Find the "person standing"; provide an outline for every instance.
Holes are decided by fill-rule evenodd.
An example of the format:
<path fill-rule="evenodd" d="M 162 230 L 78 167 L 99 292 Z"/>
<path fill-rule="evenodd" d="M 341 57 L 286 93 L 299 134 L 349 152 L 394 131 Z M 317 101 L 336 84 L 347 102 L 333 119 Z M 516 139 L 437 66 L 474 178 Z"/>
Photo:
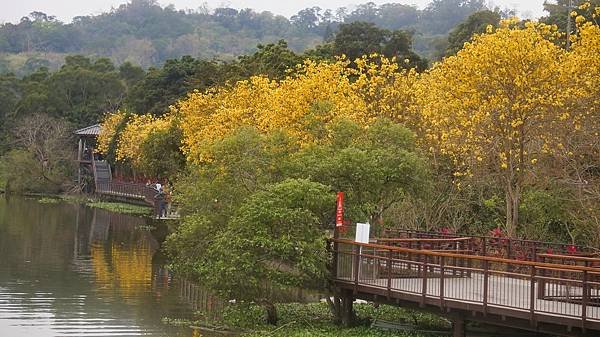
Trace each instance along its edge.
<path fill-rule="evenodd" d="M 161 186 L 161 189 L 160 187 L 154 197 L 155 201 L 155 202 L 158 206 L 158 214 L 157 218 L 162 218 L 167 215 L 166 214 L 166 197 L 164 191 Z"/>

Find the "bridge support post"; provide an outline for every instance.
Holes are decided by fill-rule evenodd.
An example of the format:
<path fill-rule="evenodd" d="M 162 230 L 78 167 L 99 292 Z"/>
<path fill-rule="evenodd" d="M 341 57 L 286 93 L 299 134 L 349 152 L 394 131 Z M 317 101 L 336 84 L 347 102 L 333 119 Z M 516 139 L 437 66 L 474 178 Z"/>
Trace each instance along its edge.
<path fill-rule="evenodd" d="M 465 322 L 464 318 L 460 317 L 457 317 L 453 318 L 452 323 L 453 337 L 465 337 L 466 335 Z"/>
<path fill-rule="evenodd" d="M 352 326 L 355 322 L 355 316 L 353 308 L 354 297 L 352 291 L 344 289 L 341 294 L 341 322 L 343 326 L 348 327 Z"/>

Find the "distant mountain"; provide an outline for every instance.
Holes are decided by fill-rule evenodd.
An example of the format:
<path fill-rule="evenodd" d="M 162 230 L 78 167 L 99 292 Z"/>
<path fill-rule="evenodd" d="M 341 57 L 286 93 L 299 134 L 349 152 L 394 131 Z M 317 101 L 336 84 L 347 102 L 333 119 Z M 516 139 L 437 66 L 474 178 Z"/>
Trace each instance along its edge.
<path fill-rule="evenodd" d="M 232 59 L 240 55 L 254 52 L 257 45 L 285 39 L 292 50 L 300 52 L 314 47 L 333 37 L 339 24 L 356 21 L 374 22 L 379 27 L 393 30 L 400 29 L 413 31 L 415 52 L 432 59 L 443 49 L 448 31 L 472 13 L 486 8 L 484 0 L 434 0 L 424 11 L 412 6 L 393 3 L 378 6 L 373 3 L 364 4 L 349 12 L 345 7 L 334 10 L 323 10 L 317 6 L 300 11 L 289 19 L 269 12 L 256 12 L 251 9 L 238 10 L 230 8 L 220 8 L 210 11 L 189 11 L 177 10 L 172 6 L 162 7 L 154 0 L 133 0 L 102 15 L 75 17 L 72 23 L 66 24 L 45 13 L 33 12 L 16 24 L 7 23 L 0 26 L 0 73 L 11 71 L 21 75 L 30 73 L 41 66 L 56 68 L 62 64 L 65 56 L 69 54 L 81 54 L 89 56 L 107 56 L 119 65 L 127 61 L 146 67 L 163 64 L 166 60 L 188 55 L 200 58 Z"/>

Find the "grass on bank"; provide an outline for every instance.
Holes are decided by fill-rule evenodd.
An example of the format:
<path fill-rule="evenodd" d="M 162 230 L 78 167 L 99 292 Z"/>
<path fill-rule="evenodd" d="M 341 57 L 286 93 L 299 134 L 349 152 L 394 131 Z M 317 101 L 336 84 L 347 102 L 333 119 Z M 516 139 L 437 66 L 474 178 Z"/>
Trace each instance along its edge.
<path fill-rule="evenodd" d="M 385 337 L 390 336 L 418 337 L 433 336 L 433 334 L 419 331 L 449 331 L 450 323 L 442 318 L 432 315 L 411 311 L 396 307 L 384 305 L 376 307 L 371 304 L 354 304 L 358 319 L 358 326 L 350 328 L 343 328 L 332 323 L 331 314 L 326 303 L 313 303 L 307 304 L 291 303 L 291 304 L 277 304 L 279 319 L 277 326 L 267 324 L 264 315 L 264 308 L 251 304 L 236 304 L 227 306 L 219 320 L 206 319 L 200 312 L 196 321 L 175 320 L 165 319 L 166 324 L 197 326 L 206 326 L 218 330 L 226 330 L 241 331 L 240 337 L 261 337 L 265 336 L 294 337 L 322 336 L 327 337 L 339 336 L 358 337 Z M 380 320 L 398 323 L 403 323 L 412 327 L 409 331 L 388 331 L 371 327 L 371 323 L 375 320 Z"/>
<path fill-rule="evenodd" d="M 88 206 L 107 210 L 112 212 L 124 214 L 137 215 L 151 215 L 152 209 L 149 207 L 124 203 L 114 202 L 95 201 L 86 203 Z"/>
<path fill-rule="evenodd" d="M 46 204 L 55 204 L 62 201 L 72 203 L 84 204 L 88 206 L 106 210 L 116 213 L 144 216 L 152 214 L 152 210 L 150 207 L 118 202 L 108 202 L 82 196 L 63 195 L 61 196 L 44 196 L 37 199 L 39 203 Z"/>

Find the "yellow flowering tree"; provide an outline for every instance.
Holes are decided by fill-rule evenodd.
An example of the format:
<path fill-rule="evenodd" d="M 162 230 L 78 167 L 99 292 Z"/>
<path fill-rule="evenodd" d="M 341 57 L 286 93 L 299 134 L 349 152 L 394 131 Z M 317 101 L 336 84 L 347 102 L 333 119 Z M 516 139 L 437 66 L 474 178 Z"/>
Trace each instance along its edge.
<path fill-rule="evenodd" d="M 418 82 L 419 74 L 415 69 L 405 69 L 400 67 L 394 58 L 387 58 L 376 55 L 371 55 L 355 60 L 356 70 L 352 71 L 354 79 L 351 85 L 352 89 L 365 104 L 366 114 L 370 120 L 383 117 L 413 128 L 417 128 L 417 121 L 415 117 L 416 101 L 415 88 Z"/>
<path fill-rule="evenodd" d="M 160 141 L 164 143 L 163 139 L 171 134 L 177 134 L 179 131 L 179 126 L 176 119 L 171 113 L 161 117 L 157 117 L 149 114 L 143 115 L 138 115 L 128 114 L 124 112 L 117 112 L 115 113 L 107 114 L 101 125 L 101 132 L 98 139 L 98 151 L 106 155 L 114 155 L 114 160 L 118 162 L 130 164 L 135 169 L 142 173 L 154 176 L 157 170 L 150 166 L 155 166 L 156 160 L 156 154 L 161 149 L 155 149 L 156 146 L 151 146 L 150 141 Z M 168 151 L 178 150 L 179 149 L 165 148 L 163 153 L 165 158 L 170 157 Z"/>
<path fill-rule="evenodd" d="M 417 77 L 416 72 L 407 70 L 399 70 L 396 61 L 375 55 L 370 55 L 357 60 L 352 68 L 349 61 L 340 59 L 332 63 L 308 61 L 298 67 L 296 73 L 280 81 L 274 81 L 258 76 L 238 83 L 230 87 L 214 89 L 205 93 L 195 92 L 190 94 L 188 99 L 179 103 L 177 112 L 181 115 L 184 138 L 184 151 L 191 162 L 201 162 L 209 157 L 206 152 L 210 145 L 242 126 L 251 126 L 263 133 L 282 129 L 301 144 L 313 143 L 328 135 L 328 127 L 333 121 L 343 118 L 365 125 L 377 117 L 384 116 L 396 121 L 403 121 L 408 118 L 405 113 L 414 104 L 414 93 L 412 89 Z"/>
<path fill-rule="evenodd" d="M 278 129 L 285 129 L 291 136 L 295 137 L 301 142 L 311 142 L 314 138 L 314 128 L 327 123 L 338 115 L 354 119 L 361 119 L 364 105 L 352 91 L 346 61 L 341 60 L 335 63 L 316 63 L 309 61 L 299 66 L 298 75 L 291 76 L 281 81 L 273 81 L 261 76 L 252 77 L 248 80 L 241 81 L 231 87 L 214 89 L 205 93 L 195 92 L 189 95 L 188 99 L 180 102 L 178 111 L 181 115 L 184 138 L 184 150 L 190 161 L 197 162 L 207 159 L 205 151 L 215 141 L 222 138 L 241 126 L 252 126 L 264 133 Z"/>
<path fill-rule="evenodd" d="M 570 92 L 575 99 L 569 101 L 569 110 L 574 111 L 571 115 L 574 125 L 573 129 L 565 131 L 565 147 L 558 157 L 551 169 L 559 172 L 561 180 L 572 192 L 571 198 L 577 206 L 570 209 L 570 214 L 577 225 L 577 232 L 572 236 L 581 236 L 590 240 L 592 244 L 596 246 L 600 244 L 597 233 L 600 228 L 600 211 L 597 206 L 600 201 L 600 178 L 598 174 L 600 167 L 600 56 L 600 27 L 594 22 L 579 19 L 577 25 L 578 35 L 574 37 L 571 50 L 562 66 L 562 74 L 563 80 L 571 84 Z M 596 18 L 600 13 L 600 8 L 592 8 L 584 4 L 581 9 L 594 13 L 588 16 Z"/>
<path fill-rule="evenodd" d="M 115 112 L 106 114 L 101 124 L 101 128 L 100 133 L 98 137 L 97 143 L 97 147 L 96 151 L 103 154 L 107 155 L 112 153 L 114 155 L 117 146 L 119 129 L 125 128 L 128 118 L 127 113 L 119 111 Z"/>
<path fill-rule="evenodd" d="M 505 190 L 506 208 L 506 228 L 508 235 L 515 236 L 519 221 L 519 206 L 522 190 L 528 176 L 532 172 L 541 156 L 558 151 L 564 147 L 561 140 L 561 131 L 573 127 L 573 120 L 565 103 L 570 99 L 569 83 L 559 75 L 565 52 L 552 42 L 559 37 L 555 27 L 527 22 L 524 27 L 515 19 L 503 22 L 497 30 L 489 26 L 487 33 L 477 37 L 455 56 L 446 59 L 428 72 L 419 83 L 418 102 L 423 125 L 429 141 L 442 153 L 452 158 L 457 169 L 456 176 L 469 176 L 480 174 L 501 184 Z"/>

